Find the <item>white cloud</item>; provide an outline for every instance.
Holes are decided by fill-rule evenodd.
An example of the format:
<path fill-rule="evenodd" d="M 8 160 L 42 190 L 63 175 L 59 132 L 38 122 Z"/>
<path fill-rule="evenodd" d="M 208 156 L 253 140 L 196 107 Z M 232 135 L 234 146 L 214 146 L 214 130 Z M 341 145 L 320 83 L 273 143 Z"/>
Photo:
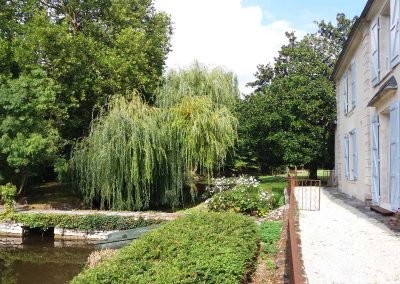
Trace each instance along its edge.
<path fill-rule="evenodd" d="M 259 6 L 243 7 L 240 0 L 155 0 L 156 9 L 170 14 L 173 22 L 174 32 L 172 43 L 173 50 L 168 59 L 167 64 L 169 68 L 174 68 L 187 66 L 195 60 L 210 66 L 222 66 L 233 71 L 238 75 L 241 91 L 248 94 L 251 90 L 245 87 L 245 84 L 254 79 L 253 74 L 258 64 L 272 62 L 281 46 L 286 43 L 285 32 L 294 30 L 289 22 L 277 20 L 267 25 L 262 25 L 262 19 L 264 15 L 271 19 L 272 15 L 267 15 Z"/>

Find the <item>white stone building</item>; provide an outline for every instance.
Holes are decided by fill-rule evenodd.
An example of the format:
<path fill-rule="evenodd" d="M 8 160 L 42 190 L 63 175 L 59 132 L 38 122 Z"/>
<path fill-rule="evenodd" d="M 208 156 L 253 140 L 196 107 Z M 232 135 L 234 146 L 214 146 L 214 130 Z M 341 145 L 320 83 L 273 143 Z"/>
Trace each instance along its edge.
<path fill-rule="evenodd" d="M 353 28 L 336 65 L 334 74 L 337 90 L 337 122 L 335 148 L 335 164 L 338 181 L 338 186 L 340 190 L 363 201 L 370 195 L 373 203 L 388 210 L 394 211 L 400 208 L 400 113 L 399 109 L 400 95 L 398 88 L 398 83 L 400 79 L 400 24 L 400 0 L 369 0 Z"/>

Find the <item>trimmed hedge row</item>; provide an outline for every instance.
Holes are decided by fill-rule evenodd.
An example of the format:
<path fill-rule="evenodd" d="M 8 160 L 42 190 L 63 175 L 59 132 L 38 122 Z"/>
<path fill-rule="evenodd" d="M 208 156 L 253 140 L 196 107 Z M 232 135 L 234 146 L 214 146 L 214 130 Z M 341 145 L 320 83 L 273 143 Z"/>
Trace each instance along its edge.
<path fill-rule="evenodd" d="M 224 284 L 245 283 L 251 267 L 254 262 L 258 246 L 258 229 L 255 223 L 251 218 L 232 213 L 203 213 L 186 216 L 171 222 L 145 235 L 130 245 L 122 249 L 112 258 L 91 269 L 86 270 L 72 280 L 73 284 L 82 283 L 161 283 L 166 284 L 171 283 L 215 283 Z"/>
<path fill-rule="evenodd" d="M 138 218 L 121 216 L 115 216 L 98 214 L 90 215 L 71 215 L 63 214 L 23 213 L 13 213 L 5 215 L 2 219 L 0 216 L 0 221 L 5 222 L 16 222 L 32 228 L 43 228 L 43 229 L 51 227 L 76 230 L 89 231 L 102 231 L 125 230 L 148 226 L 161 223 L 163 221 L 157 220 L 146 220 L 142 218 Z"/>

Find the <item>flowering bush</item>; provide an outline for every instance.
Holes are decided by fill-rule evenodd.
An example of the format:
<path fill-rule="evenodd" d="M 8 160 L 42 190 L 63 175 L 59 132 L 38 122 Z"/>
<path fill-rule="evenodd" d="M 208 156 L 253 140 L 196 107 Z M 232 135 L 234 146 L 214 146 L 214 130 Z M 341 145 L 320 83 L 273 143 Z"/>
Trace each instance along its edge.
<path fill-rule="evenodd" d="M 259 182 L 255 177 L 251 176 L 248 176 L 242 175 L 238 177 L 232 177 L 228 178 L 224 177 L 216 178 L 211 179 L 211 185 L 206 188 L 205 198 L 208 198 L 216 194 L 226 191 L 231 190 L 236 186 L 254 187 L 258 187 L 260 183 Z"/>
<path fill-rule="evenodd" d="M 278 207 L 279 203 L 279 198 L 272 194 L 272 190 L 263 189 L 258 186 L 252 186 L 240 185 L 231 190 L 222 192 L 213 196 L 207 204 L 209 209 L 217 212 L 224 211 L 235 211 L 233 212 L 248 214 L 254 216 L 264 216 L 272 209 Z"/>

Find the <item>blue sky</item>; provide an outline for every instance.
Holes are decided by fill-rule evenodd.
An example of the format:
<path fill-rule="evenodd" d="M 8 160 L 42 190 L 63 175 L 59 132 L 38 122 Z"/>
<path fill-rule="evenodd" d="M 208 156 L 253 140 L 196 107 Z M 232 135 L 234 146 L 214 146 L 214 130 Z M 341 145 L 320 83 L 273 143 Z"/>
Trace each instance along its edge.
<path fill-rule="evenodd" d="M 241 91 L 246 94 L 252 91 L 245 84 L 254 80 L 253 74 L 257 71 L 257 64 L 273 63 L 282 45 L 287 44 L 286 31 L 295 31 L 298 37 L 317 31 L 314 21 L 326 20 L 334 22 L 337 13 L 343 12 L 350 18 L 356 15 L 360 15 L 367 0 L 331 0 L 327 1 L 309 0 L 175 0 L 155 0 L 155 6 L 157 10 L 166 12 L 170 15 L 173 23 L 174 33 L 172 37 L 172 51 L 169 55 L 167 62 L 168 69 L 175 69 L 188 66 L 196 60 L 210 67 L 221 66 L 237 74 Z"/>
<path fill-rule="evenodd" d="M 345 13 L 348 18 L 351 18 L 357 15 L 360 15 L 367 1 L 365 0 L 331 0 L 327 1 L 309 0 L 243 0 L 241 4 L 245 7 L 252 6 L 259 6 L 263 11 L 264 16 L 262 22 L 265 25 L 277 20 L 283 20 L 291 22 L 296 29 L 304 30 L 308 32 L 311 32 L 315 30 L 315 26 L 312 22 L 323 20 L 330 21 L 334 21 L 337 13 Z"/>

